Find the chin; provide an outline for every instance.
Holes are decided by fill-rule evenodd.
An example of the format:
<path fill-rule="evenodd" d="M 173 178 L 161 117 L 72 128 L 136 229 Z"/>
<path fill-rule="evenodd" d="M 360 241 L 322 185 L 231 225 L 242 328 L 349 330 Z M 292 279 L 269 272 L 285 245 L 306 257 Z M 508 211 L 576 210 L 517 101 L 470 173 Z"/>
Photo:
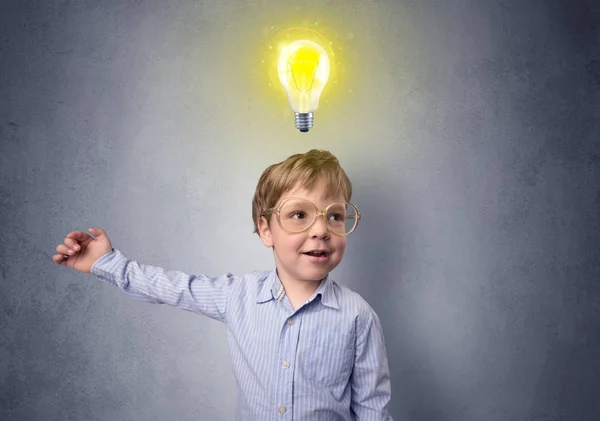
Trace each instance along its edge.
<path fill-rule="evenodd" d="M 331 271 L 323 271 L 317 273 L 313 272 L 305 274 L 308 275 L 302 278 L 305 279 L 309 281 L 318 282 L 324 279 L 330 272 Z"/>

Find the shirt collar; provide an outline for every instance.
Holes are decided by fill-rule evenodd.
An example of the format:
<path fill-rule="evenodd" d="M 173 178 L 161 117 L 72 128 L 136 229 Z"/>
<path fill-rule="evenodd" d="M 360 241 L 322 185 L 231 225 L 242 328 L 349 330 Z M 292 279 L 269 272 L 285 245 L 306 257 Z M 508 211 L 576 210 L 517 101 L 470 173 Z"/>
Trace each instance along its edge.
<path fill-rule="evenodd" d="M 340 310 L 339 303 L 337 297 L 335 293 L 334 282 L 330 277 L 329 273 L 327 276 L 321 283 L 309 301 L 313 301 L 317 296 L 321 295 L 321 303 L 325 306 Z"/>
<path fill-rule="evenodd" d="M 265 280 L 261 289 L 258 294 L 257 303 L 263 303 L 269 301 L 273 299 L 281 300 L 284 294 L 283 286 L 278 278 L 275 267 L 269 273 L 266 280 Z"/>
<path fill-rule="evenodd" d="M 256 303 L 263 303 L 273 299 L 280 301 L 283 297 L 285 295 L 283 286 L 278 276 L 275 267 L 269 273 L 258 295 Z M 321 303 L 324 305 L 335 309 L 339 309 L 339 303 L 335 293 L 334 282 L 328 274 L 327 276 L 321 283 L 315 292 L 311 297 L 309 301 L 313 301 L 317 296 L 321 296 Z"/>

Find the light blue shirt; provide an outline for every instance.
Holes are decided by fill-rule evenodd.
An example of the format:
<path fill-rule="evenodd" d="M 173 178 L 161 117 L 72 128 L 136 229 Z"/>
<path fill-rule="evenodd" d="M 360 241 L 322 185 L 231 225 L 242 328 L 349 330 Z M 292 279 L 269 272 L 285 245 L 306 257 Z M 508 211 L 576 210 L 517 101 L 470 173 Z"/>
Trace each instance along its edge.
<path fill-rule="evenodd" d="M 238 391 L 236 419 L 240 421 L 283 421 L 392 420 L 387 410 L 391 394 L 390 377 L 382 329 L 377 315 L 360 295 L 327 277 L 304 305 L 295 311 L 286 296 L 275 269 L 236 276 L 229 273 L 213 278 L 201 274 L 193 275 L 146 265 L 130 260 L 116 249 L 97 259 L 92 268 L 92 273 L 100 279 L 116 286 L 132 297 L 149 302 L 170 305 L 213 318 L 226 324 L 230 353 Z"/>

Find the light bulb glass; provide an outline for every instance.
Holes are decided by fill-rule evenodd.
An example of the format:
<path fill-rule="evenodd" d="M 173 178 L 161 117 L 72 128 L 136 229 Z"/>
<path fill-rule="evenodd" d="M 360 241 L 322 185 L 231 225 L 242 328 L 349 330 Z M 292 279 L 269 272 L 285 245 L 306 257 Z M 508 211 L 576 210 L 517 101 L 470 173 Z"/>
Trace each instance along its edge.
<path fill-rule="evenodd" d="M 290 108 L 295 113 L 296 128 L 302 132 L 306 132 L 313 127 L 314 118 L 313 113 L 318 108 L 321 95 L 329 79 L 335 80 L 335 54 L 330 41 L 319 33 L 307 27 L 293 27 L 280 31 L 268 44 L 267 58 L 269 78 L 273 87 L 282 87 L 286 94 Z"/>
<path fill-rule="evenodd" d="M 287 94 L 290 107 L 295 113 L 313 113 L 318 107 L 320 96 L 328 80 L 330 71 L 330 63 L 326 51 L 318 43 L 308 40 L 299 40 L 291 43 L 283 48 L 279 56 L 278 65 L 278 73 L 279 79 Z"/>

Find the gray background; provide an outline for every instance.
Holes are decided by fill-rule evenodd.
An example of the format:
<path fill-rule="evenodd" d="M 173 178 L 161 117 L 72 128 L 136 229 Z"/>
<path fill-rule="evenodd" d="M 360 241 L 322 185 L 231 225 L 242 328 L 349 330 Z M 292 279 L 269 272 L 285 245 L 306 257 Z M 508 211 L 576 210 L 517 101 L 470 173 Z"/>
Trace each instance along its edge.
<path fill-rule="evenodd" d="M 598 236 L 600 197 L 600 7 L 594 1 L 273 1 L 4 1 L 0 9 L 0 420 L 232 420 L 236 393 L 222 324 L 183 311 L 131 301 L 114 288 L 50 262 L 55 247 L 70 230 L 104 227 L 115 245 L 132 259 L 165 267 L 214 275 L 272 268 L 272 255 L 252 232 L 251 197 L 264 167 L 311 148 L 325 148 L 337 155 L 355 185 L 354 199 L 365 218 L 349 242 L 347 255 L 334 276 L 366 297 L 381 317 L 387 341 L 393 388 L 392 414 L 396 420 L 427 421 L 597 421 L 600 411 L 600 240 Z M 320 29 L 332 42 L 336 70 L 309 134 L 297 133 L 284 96 L 268 83 L 269 41 L 279 29 L 299 24 Z"/>

